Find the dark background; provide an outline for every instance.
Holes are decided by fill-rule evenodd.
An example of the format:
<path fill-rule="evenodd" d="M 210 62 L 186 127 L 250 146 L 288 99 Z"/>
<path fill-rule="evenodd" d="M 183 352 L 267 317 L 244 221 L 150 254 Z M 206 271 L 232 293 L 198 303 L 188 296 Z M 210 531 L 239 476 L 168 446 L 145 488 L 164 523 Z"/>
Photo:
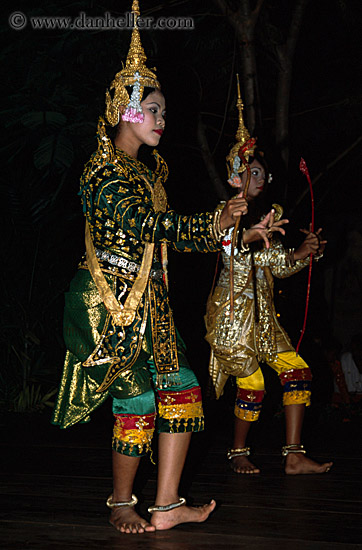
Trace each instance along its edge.
<path fill-rule="evenodd" d="M 103 16 L 106 11 L 117 18 L 130 9 L 131 2 L 93 1 L 36 3 L 3 1 L 2 96 L 1 114 L 3 131 L 1 183 L 3 264 L 2 275 L 0 403 L 5 410 L 39 410 L 51 401 L 60 376 L 65 349 L 62 338 L 63 297 L 84 249 L 84 223 L 77 193 L 83 165 L 96 146 L 96 120 L 103 111 L 105 90 L 127 54 L 131 30 L 32 30 L 30 23 L 22 30 L 13 30 L 8 23 L 9 14 L 17 10 L 28 16 L 77 16 L 82 10 L 89 16 Z M 301 155 L 306 159 L 314 185 L 317 227 L 322 226 L 329 243 L 323 261 L 313 268 L 311 297 L 307 331 L 300 351 L 311 363 L 321 401 L 326 400 L 332 384 L 323 366 L 322 348 L 335 337 L 345 348 L 353 334 L 362 330 L 362 271 L 360 131 L 361 99 L 360 53 L 361 3 L 357 0 L 316 0 L 307 3 L 293 61 L 289 116 L 289 167 L 284 164 L 275 137 L 275 104 L 278 68 L 277 48 L 286 39 L 295 2 L 288 0 L 265 0 L 257 21 L 253 43 L 256 59 L 258 85 L 257 108 L 259 114 L 255 131 L 274 176 L 269 191 L 274 202 L 281 202 L 291 222 L 285 242 L 288 246 L 300 243 L 299 227 L 308 227 L 311 209 L 306 179 L 298 170 Z M 226 182 L 225 157 L 234 139 L 237 123 L 235 104 L 235 72 L 243 73 L 237 35 L 216 2 L 183 0 L 157 3 L 140 1 L 141 13 L 154 16 L 192 16 L 194 30 L 149 30 L 140 32 L 150 68 L 155 66 L 167 101 L 167 129 L 158 148 L 169 164 L 170 174 L 167 189 L 170 205 L 178 212 L 190 213 L 214 209 L 220 197 L 212 184 L 207 164 L 202 156 L 197 131 L 201 119 L 219 178 Z M 170 295 L 178 327 L 187 344 L 190 362 L 205 386 L 207 382 L 208 349 L 204 337 L 203 313 L 215 270 L 216 255 L 170 254 Z M 277 309 L 295 345 L 303 322 L 307 270 L 277 285 Z M 226 1 L 227 8 L 235 11 L 242 2 Z M 257 3 L 250 0 L 252 10 Z"/>

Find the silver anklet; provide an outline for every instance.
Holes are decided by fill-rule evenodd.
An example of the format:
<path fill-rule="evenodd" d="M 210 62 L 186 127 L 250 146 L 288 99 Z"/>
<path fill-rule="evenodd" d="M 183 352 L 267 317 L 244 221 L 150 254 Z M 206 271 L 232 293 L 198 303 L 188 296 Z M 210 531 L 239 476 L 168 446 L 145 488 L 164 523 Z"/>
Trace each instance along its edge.
<path fill-rule="evenodd" d="M 130 501 L 114 502 L 113 501 L 113 495 L 109 496 L 106 502 L 107 507 L 111 508 L 111 509 L 115 508 L 124 507 L 131 507 L 137 504 L 138 502 L 137 498 L 133 493 Z"/>
<path fill-rule="evenodd" d="M 168 505 L 160 506 L 155 505 L 148 508 L 148 512 L 150 513 L 157 512 L 166 512 L 177 508 L 186 504 L 186 499 L 182 497 L 176 502 Z"/>
<path fill-rule="evenodd" d="M 243 456 L 250 456 L 250 447 L 243 447 L 245 448 L 240 448 L 230 449 L 227 453 L 227 458 L 230 460 L 234 458 L 234 457 Z"/>
<path fill-rule="evenodd" d="M 299 444 L 290 444 L 292 445 L 287 445 L 282 447 L 282 456 L 286 457 L 288 454 L 293 453 L 297 453 L 306 454 L 306 452 L 303 445 Z"/>

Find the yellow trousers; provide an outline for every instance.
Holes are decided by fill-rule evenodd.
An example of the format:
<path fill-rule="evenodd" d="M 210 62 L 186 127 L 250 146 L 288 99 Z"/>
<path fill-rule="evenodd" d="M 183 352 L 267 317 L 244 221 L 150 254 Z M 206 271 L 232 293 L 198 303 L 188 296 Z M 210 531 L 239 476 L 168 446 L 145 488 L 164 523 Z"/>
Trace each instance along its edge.
<path fill-rule="evenodd" d="M 300 404 L 310 405 L 311 387 L 311 380 L 312 378 L 310 369 L 303 359 L 293 351 L 279 353 L 276 361 L 267 364 L 276 371 L 278 375 L 283 388 L 283 405 Z M 237 393 L 234 412 L 237 417 L 243 420 L 250 421 L 256 421 L 259 417 L 260 412 L 265 391 L 264 378 L 260 366 L 252 375 L 242 378 L 236 378 L 237 389 Z"/>

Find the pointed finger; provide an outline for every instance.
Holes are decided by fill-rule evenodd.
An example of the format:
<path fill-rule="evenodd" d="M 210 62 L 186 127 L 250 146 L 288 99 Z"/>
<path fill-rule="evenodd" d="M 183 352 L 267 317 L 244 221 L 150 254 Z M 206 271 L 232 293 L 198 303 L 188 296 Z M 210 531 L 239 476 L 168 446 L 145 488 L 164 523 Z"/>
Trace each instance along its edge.
<path fill-rule="evenodd" d="M 274 226 L 271 230 L 274 232 L 279 232 L 283 235 L 285 235 L 286 234 L 284 229 L 281 227 L 276 227 Z"/>
<path fill-rule="evenodd" d="M 264 218 L 264 219 L 260 221 L 262 222 L 258 222 L 264 227 L 267 227 L 265 226 L 269 225 L 270 218 L 271 216 L 271 212 L 269 212 Z"/>

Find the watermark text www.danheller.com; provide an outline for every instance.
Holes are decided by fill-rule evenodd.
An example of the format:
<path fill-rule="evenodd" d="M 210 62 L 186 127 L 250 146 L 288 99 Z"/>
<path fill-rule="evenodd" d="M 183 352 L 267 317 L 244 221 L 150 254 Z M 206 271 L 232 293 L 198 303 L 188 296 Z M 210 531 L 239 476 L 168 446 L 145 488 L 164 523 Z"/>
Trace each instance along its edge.
<path fill-rule="evenodd" d="M 22 30 L 29 26 L 34 30 L 114 30 L 133 29 L 135 21 L 135 15 L 131 12 L 127 13 L 123 16 L 114 17 L 108 11 L 102 16 L 89 16 L 84 12 L 80 12 L 78 16 L 74 17 L 64 16 L 28 16 L 24 13 L 19 11 L 11 13 L 8 19 L 9 25 L 13 30 Z M 194 21 L 192 17 L 162 17 L 156 18 L 149 16 L 137 17 L 137 28 L 142 29 L 171 30 L 194 30 Z"/>

